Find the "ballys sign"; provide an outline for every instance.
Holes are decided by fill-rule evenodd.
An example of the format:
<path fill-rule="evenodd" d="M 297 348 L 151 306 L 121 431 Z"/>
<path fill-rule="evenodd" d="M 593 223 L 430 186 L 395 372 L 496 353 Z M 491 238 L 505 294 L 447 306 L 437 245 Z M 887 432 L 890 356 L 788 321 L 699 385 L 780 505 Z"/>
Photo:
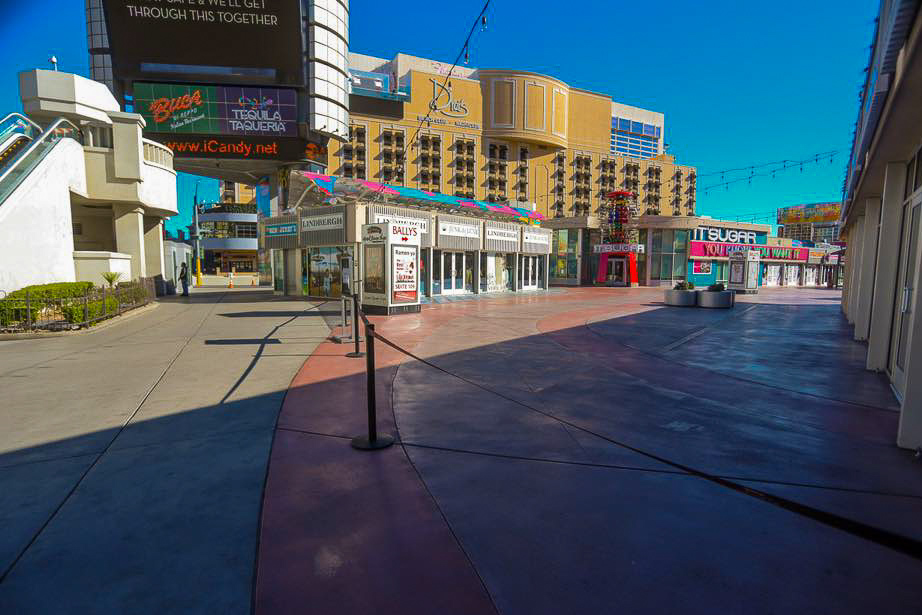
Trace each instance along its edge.
<path fill-rule="evenodd" d="M 809 250 L 805 248 L 755 245 L 749 244 L 690 241 L 690 256 L 697 257 L 708 257 L 721 258 L 735 252 L 747 250 L 759 250 L 762 260 L 779 260 L 799 262 L 804 262 L 808 260 Z"/>
<path fill-rule="evenodd" d="M 391 224 L 391 235 L 394 237 L 393 241 L 410 242 L 411 238 L 415 238 L 419 236 L 418 228 L 406 225 Z"/>

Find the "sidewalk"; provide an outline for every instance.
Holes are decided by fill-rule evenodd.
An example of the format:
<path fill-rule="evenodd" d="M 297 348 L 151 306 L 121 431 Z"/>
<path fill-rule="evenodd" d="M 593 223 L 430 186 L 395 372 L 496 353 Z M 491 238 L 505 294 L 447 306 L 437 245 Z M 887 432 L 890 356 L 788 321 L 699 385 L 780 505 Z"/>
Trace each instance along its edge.
<path fill-rule="evenodd" d="M 317 612 L 558 614 L 563 613 L 865 612 L 914 613 L 918 608 L 921 562 L 860 537 L 681 471 L 657 458 L 723 477 L 764 492 L 912 538 L 922 539 L 922 466 L 894 445 L 897 415 L 882 377 L 862 370 L 863 348 L 849 339 L 833 291 L 804 289 L 768 291 L 742 301 L 730 312 L 661 307 L 661 291 L 650 289 L 572 289 L 563 293 L 426 306 L 421 314 L 376 319 L 379 333 L 446 370 L 442 372 L 377 344 L 380 430 L 399 433 L 403 445 L 372 453 L 352 451 L 346 439 L 365 430 L 363 361 L 341 357 L 349 349 L 322 344 L 301 369 L 282 409 L 266 486 L 256 591 L 257 613 Z"/>

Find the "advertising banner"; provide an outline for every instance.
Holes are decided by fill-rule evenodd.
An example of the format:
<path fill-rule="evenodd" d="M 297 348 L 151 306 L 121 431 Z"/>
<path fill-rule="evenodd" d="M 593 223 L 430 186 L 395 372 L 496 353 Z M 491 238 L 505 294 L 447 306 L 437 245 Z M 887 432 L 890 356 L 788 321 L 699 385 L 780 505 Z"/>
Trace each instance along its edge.
<path fill-rule="evenodd" d="M 712 271 L 712 263 L 709 261 L 694 261 L 693 270 L 693 274 L 704 274 L 709 275 Z"/>
<path fill-rule="evenodd" d="M 185 133 L 235 135 L 280 136 L 297 137 L 297 92 L 292 89 L 146 83 L 134 83 L 135 110 L 144 117 L 147 131 L 161 133 L 181 134 Z"/>
<path fill-rule="evenodd" d="M 417 255 L 418 248 L 414 246 L 408 246 L 392 245 L 392 252 L 392 303 L 414 303 L 418 301 L 418 278 Z"/>
<path fill-rule="evenodd" d="M 267 224 L 265 228 L 267 237 L 272 237 L 293 236 L 297 235 L 297 224 L 292 223 L 288 224 Z"/>
<path fill-rule="evenodd" d="M 299 162 L 308 158 L 306 149 L 311 145 L 304 139 L 283 137 L 279 138 L 255 136 L 218 136 L 145 133 L 146 137 L 163 144 L 172 150 L 176 158 L 258 159 Z"/>
<path fill-rule="evenodd" d="M 787 224 L 810 223 L 830 223 L 837 222 L 839 218 L 841 210 L 841 203 L 831 202 L 833 203 L 823 203 L 792 206 L 778 209 L 777 214 L 777 223 L 782 225 Z"/>
<path fill-rule="evenodd" d="M 690 241 L 690 257 L 726 257 L 733 252 L 747 250 L 760 252 L 761 259 L 766 260 L 807 261 L 809 249 L 803 248 L 768 246 L 745 244 L 717 243 L 713 242 Z"/>
<path fill-rule="evenodd" d="M 103 0 L 108 34 L 108 43 L 111 50 L 116 78 L 127 78 L 144 76 L 177 79 L 176 66 L 184 66 L 183 76 L 199 73 L 203 78 L 212 74 L 226 81 L 230 75 L 236 80 L 249 77 L 263 83 L 303 85 L 301 1 L 297 0 L 210 0 L 206 2 L 164 2 L 160 0 Z M 211 67 L 251 70 L 214 71 Z"/>

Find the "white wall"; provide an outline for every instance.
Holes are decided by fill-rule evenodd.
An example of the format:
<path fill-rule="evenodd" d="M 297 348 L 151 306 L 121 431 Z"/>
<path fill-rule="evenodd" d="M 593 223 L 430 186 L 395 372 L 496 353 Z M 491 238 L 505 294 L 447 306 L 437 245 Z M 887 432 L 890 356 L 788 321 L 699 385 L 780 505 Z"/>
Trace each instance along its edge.
<path fill-rule="evenodd" d="M 0 289 L 8 292 L 33 284 L 75 280 L 70 191 L 86 196 L 86 177 L 82 145 L 73 140 L 63 138 L 0 206 Z"/>
<path fill-rule="evenodd" d="M 101 275 L 106 272 L 116 272 L 122 274 L 118 282 L 123 282 L 131 280 L 131 255 L 114 252 L 102 251 L 74 251 L 73 256 L 77 281 L 88 281 L 97 286 L 104 286 L 106 282 Z"/>

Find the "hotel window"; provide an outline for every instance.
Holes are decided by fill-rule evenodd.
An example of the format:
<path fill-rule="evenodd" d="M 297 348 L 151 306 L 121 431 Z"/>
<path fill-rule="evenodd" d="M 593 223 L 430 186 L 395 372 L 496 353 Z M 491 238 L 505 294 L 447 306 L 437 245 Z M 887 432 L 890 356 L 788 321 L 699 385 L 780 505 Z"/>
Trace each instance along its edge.
<path fill-rule="evenodd" d="M 356 125 L 351 125 L 349 131 L 349 141 L 341 146 L 340 153 L 342 159 L 340 172 L 343 177 L 364 179 L 366 176 L 365 172 L 366 162 L 366 130 L 364 126 Z"/>
<path fill-rule="evenodd" d="M 379 140 L 381 167 L 380 176 L 382 180 L 403 184 L 405 180 L 404 131 L 395 129 L 383 129 Z"/>
<path fill-rule="evenodd" d="M 517 192 L 517 201 L 524 202 L 528 200 L 528 160 L 529 156 L 528 149 L 524 147 L 521 147 L 519 153 L 519 166 L 517 170 L 518 174 L 518 179 L 516 184 Z"/>
<path fill-rule="evenodd" d="M 487 148 L 487 188 L 488 190 L 487 199 L 492 202 L 504 202 L 507 200 L 506 187 L 507 146 L 495 143 L 491 143 Z"/>
<path fill-rule="evenodd" d="M 475 156 L 475 141 L 472 139 L 456 139 L 454 148 L 455 154 L 454 164 L 455 170 L 455 187 L 454 192 L 455 196 L 461 196 L 469 198 L 474 198 L 475 192 L 475 181 L 476 177 L 475 168 L 476 163 Z"/>

